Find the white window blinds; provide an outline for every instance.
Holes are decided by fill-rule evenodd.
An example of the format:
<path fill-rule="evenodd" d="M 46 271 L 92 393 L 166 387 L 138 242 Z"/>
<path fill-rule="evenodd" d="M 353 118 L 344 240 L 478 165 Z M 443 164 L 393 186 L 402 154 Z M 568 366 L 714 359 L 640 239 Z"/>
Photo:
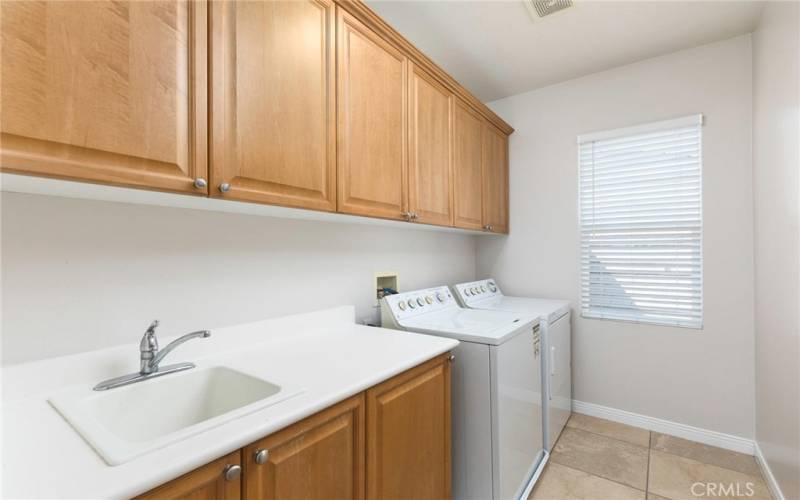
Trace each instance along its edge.
<path fill-rule="evenodd" d="M 702 114 L 688 117 L 619 130 L 579 136 L 582 314 L 590 318 L 601 318 L 697 328 L 702 328 L 702 265 L 701 138 Z"/>

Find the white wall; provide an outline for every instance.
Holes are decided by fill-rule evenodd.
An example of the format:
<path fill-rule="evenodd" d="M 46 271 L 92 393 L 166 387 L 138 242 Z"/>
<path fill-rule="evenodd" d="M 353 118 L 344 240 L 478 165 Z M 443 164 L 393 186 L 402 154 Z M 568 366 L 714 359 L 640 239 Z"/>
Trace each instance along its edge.
<path fill-rule="evenodd" d="M 375 272 L 398 271 L 401 289 L 405 290 L 474 279 L 475 236 L 369 226 L 276 219 L 272 218 L 20 194 L 2 193 L 2 359 L 5 364 L 137 341 L 152 319 L 161 319 L 163 336 L 345 304 L 355 304 L 358 318 L 369 317 L 377 320 L 373 285 Z"/>
<path fill-rule="evenodd" d="M 573 367 L 575 399 L 745 437 L 753 436 L 753 223 L 751 151 L 751 36 L 745 36 L 656 58 L 496 101 L 490 106 L 516 129 L 510 140 L 511 235 L 506 239 L 478 240 L 477 277 L 494 276 L 507 293 L 569 298 L 577 305 L 580 294 L 576 135 L 583 133 L 617 128 L 697 113 L 705 114 L 704 140 L 704 330 L 697 330 L 583 319 L 576 313 L 573 334 Z"/>
<path fill-rule="evenodd" d="M 797 2 L 776 2 L 766 4 L 760 24 L 753 37 L 754 103 L 753 161 L 754 175 L 755 235 L 756 418 L 756 439 L 786 499 L 800 498 L 800 373 L 800 248 L 800 224 L 798 220 L 800 209 L 800 143 L 797 138 L 800 133 L 800 77 L 800 9 Z"/>

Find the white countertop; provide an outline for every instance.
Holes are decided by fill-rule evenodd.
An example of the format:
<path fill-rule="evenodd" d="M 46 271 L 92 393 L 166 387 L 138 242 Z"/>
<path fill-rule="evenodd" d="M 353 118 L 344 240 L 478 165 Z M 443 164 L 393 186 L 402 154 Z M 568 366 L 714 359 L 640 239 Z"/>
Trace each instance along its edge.
<path fill-rule="evenodd" d="M 213 330 L 210 338 L 188 342 L 169 355 L 167 362 L 194 361 L 199 368 L 212 364 L 220 364 L 270 380 L 288 381 L 305 389 L 302 394 L 117 466 L 108 466 L 47 401 L 50 395 L 67 387 L 85 386 L 88 391 L 99 381 L 138 370 L 138 343 L 63 357 L 4 367 L 2 371 L 3 398 L 2 493 L 3 498 L 119 498 L 135 496 L 300 420 L 422 362 L 452 349 L 459 343 L 451 339 L 356 325 L 353 307 L 346 306 L 313 313 L 291 316 Z M 159 340 L 164 346 L 171 339 L 165 338 Z"/>

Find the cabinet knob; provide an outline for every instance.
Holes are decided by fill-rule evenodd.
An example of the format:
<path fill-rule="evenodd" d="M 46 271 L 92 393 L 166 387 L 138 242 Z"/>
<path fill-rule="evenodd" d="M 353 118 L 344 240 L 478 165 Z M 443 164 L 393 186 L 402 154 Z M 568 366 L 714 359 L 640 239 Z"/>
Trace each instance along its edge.
<path fill-rule="evenodd" d="M 230 185 L 229 183 L 223 183 L 219 185 L 219 190 L 224 193 L 230 191 L 231 186 Z"/>
<path fill-rule="evenodd" d="M 403 211 L 405 212 L 401 212 L 401 214 L 406 220 L 410 221 L 412 218 L 412 216 L 413 212 L 407 211 Z"/>
<path fill-rule="evenodd" d="M 411 212 L 411 218 L 412 220 L 416 220 L 418 218 L 418 214 L 415 212 Z"/>
<path fill-rule="evenodd" d="M 254 461 L 258 464 L 263 464 L 267 462 L 269 455 L 269 451 L 266 449 L 258 449 L 254 454 Z"/>
<path fill-rule="evenodd" d="M 453 363 L 455 360 L 455 355 L 450 355 L 448 358 L 449 362 Z"/>
<path fill-rule="evenodd" d="M 487 231 L 491 229 L 490 228 L 491 226 L 487 224 L 487 225 L 482 226 L 484 227 L 482 228 Z"/>
<path fill-rule="evenodd" d="M 232 481 L 237 479 L 240 477 L 242 469 L 240 465 L 236 464 L 228 464 L 224 469 L 223 474 L 226 481 Z"/>
<path fill-rule="evenodd" d="M 206 179 L 199 177 L 194 180 L 194 187 L 201 189 L 207 187 L 208 183 L 207 183 Z"/>

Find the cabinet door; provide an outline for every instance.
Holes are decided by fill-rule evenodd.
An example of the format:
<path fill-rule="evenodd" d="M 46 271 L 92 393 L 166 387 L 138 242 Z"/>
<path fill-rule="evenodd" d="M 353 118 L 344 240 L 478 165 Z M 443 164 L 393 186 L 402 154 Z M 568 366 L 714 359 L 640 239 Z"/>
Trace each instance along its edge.
<path fill-rule="evenodd" d="M 2 171 L 199 194 L 208 193 L 204 183 L 194 184 L 196 178 L 207 178 L 206 139 L 207 104 L 206 2 L 152 1 L 145 2 L 77 1 L 24 2 L 0 2 L 2 40 L 0 110 L 2 116 L 0 162 Z"/>
<path fill-rule="evenodd" d="M 381 38 L 341 8 L 337 8 L 338 116 L 338 210 L 347 213 L 395 219 L 402 219 L 407 206 L 407 71 L 407 58 L 396 48 Z"/>
<path fill-rule="evenodd" d="M 453 168 L 454 190 L 454 226 L 469 229 L 482 229 L 482 176 L 481 172 L 482 160 L 482 141 L 483 119 L 478 113 L 457 99 L 454 109 L 454 155 Z"/>
<path fill-rule="evenodd" d="M 452 156 L 452 105 L 454 98 L 450 92 L 422 69 L 411 64 L 409 87 L 409 165 L 408 176 L 409 198 L 409 210 L 417 216 L 413 219 L 419 222 L 449 226 L 453 224 L 451 168 Z"/>
<path fill-rule="evenodd" d="M 237 451 L 182 476 L 138 497 L 137 500 L 238 500 L 241 496 L 241 474 L 229 480 L 225 478 L 226 467 L 241 466 L 240 458 L 240 451 Z"/>
<path fill-rule="evenodd" d="M 364 499 L 364 395 L 360 394 L 259 441 L 247 446 L 244 450 L 245 472 L 245 500 L 293 500 Z M 266 454 L 265 461 L 257 464 L 256 455 L 263 450 Z"/>
<path fill-rule="evenodd" d="M 482 167 L 483 187 L 482 193 L 483 203 L 483 226 L 492 232 L 503 233 L 508 233 L 509 228 L 508 221 L 509 216 L 508 207 L 508 137 L 502 132 L 491 125 L 485 123 L 483 135 L 483 163 Z"/>
<path fill-rule="evenodd" d="M 377 499 L 449 499 L 451 495 L 451 466 L 450 363 L 447 356 L 440 356 L 387 381 L 367 391 L 367 497 Z"/>
<path fill-rule="evenodd" d="M 331 0 L 269 1 L 251 2 L 212 2 L 211 13 L 212 115 L 211 166 L 212 178 L 211 195 L 242 200 L 322 210 L 335 210 L 335 98 L 334 5 Z"/>

